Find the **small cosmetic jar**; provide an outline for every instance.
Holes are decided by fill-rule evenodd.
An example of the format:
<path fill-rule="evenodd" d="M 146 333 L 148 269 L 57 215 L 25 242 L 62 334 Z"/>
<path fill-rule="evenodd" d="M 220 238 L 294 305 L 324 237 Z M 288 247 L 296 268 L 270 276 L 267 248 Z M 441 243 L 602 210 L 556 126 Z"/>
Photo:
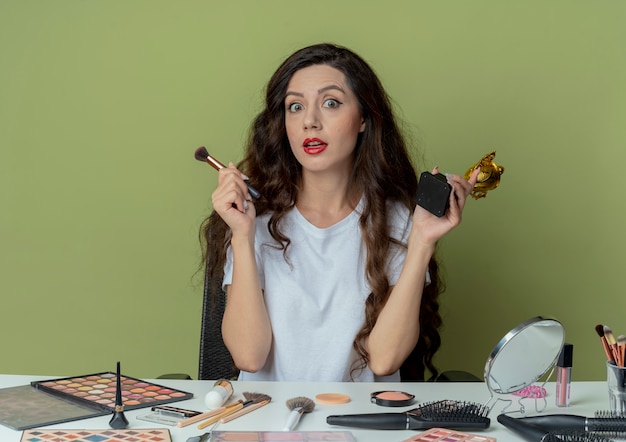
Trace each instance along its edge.
<path fill-rule="evenodd" d="M 371 393 L 371 402 L 381 406 L 392 407 L 399 407 L 411 405 L 413 403 L 415 396 L 411 394 L 405 392 L 399 391 L 379 391 Z"/>

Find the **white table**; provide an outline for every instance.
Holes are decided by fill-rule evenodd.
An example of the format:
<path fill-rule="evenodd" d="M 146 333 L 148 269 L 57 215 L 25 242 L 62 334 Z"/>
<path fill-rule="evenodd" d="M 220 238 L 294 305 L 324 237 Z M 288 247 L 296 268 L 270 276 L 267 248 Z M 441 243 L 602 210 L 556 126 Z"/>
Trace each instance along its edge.
<path fill-rule="evenodd" d="M 345 427 L 331 427 L 326 422 L 326 416 L 334 414 L 396 412 L 405 411 L 415 406 L 392 408 L 378 406 L 370 402 L 370 392 L 384 390 L 400 390 L 414 394 L 418 403 L 447 399 L 461 400 L 485 403 L 491 398 L 484 383 L 286 383 L 264 382 L 235 382 L 233 399 L 242 398 L 243 391 L 269 394 L 273 398 L 271 403 L 233 421 L 219 426 L 218 430 L 267 431 L 281 431 L 290 413 L 285 404 L 288 399 L 297 396 L 305 396 L 314 399 L 317 393 L 342 393 L 351 396 L 351 402 L 343 405 L 317 405 L 314 411 L 302 417 L 296 430 L 350 430 L 359 442 L 402 441 L 418 432 L 400 430 L 392 431 L 352 429 Z M 593 417 L 595 410 L 608 410 L 608 396 L 605 382 L 574 382 L 571 387 L 571 407 L 559 408 L 554 405 L 555 386 L 552 382 L 545 385 L 548 394 L 546 407 L 542 414 L 566 413 Z M 204 396 L 212 387 L 213 381 L 190 381 L 157 379 L 156 383 L 193 393 L 195 398 L 186 401 L 176 402 L 171 405 L 205 412 Z M 137 415 L 146 413 L 147 409 L 125 411 L 130 428 L 169 428 L 174 442 L 185 442 L 188 437 L 204 433 L 209 429 L 198 430 L 195 424 L 182 428 L 161 425 L 136 419 Z M 491 425 L 489 429 L 473 431 L 474 433 L 496 438 L 500 441 L 509 442 L 524 441 L 516 435 L 499 424 L 496 419 L 505 404 L 501 400 L 495 404 L 490 415 Z M 48 426 L 43 428 L 78 429 L 108 429 L 109 415 Z M 32 381 L 55 378 L 50 376 L 0 375 L 0 388 L 27 385 Z M 19 442 L 22 433 L 0 425 L 0 442 Z M 528 415 L 536 414 L 534 399 L 523 399 Z M 508 396 L 517 400 L 518 396 Z M 544 406 L 540 399 L 539 405 Z"/>

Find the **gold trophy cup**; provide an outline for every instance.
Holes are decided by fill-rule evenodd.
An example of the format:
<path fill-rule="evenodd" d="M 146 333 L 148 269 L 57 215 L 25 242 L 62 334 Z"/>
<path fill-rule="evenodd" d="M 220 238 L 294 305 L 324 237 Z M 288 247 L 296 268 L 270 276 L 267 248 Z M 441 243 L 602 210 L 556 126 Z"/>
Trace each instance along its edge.
<path fill-rule="evenodd" d="M 495 157 L 496 152 L 494 151 L 488 154 L 487 154 L 478 162 L 470 167 L 465 174 L 464 177 L 468 180 L 475 168 L 480 168 L 477 181 L 470 195 L 475 199 L 485 198 L 488 191 L 496 189 L 500 185 L 501 176 L 504 171 L 504 167 L 498 165 L 493 161 Z"/>

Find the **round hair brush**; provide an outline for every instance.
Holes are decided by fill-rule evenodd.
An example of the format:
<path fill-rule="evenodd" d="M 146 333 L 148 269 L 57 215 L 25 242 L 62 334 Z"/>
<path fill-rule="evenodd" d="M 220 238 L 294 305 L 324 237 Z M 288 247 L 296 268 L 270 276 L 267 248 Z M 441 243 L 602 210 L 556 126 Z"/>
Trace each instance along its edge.
<path fill-rule="evenodd" d="M 284 431 L 292 431 L 297 425 L 300 419 L 304 413 L 308 413 L 314 410 L 315 405 L 314 401 L 306 397 L 299 396 L 285 401 L 287 406 L 291 411 L 285 426 Z"/>

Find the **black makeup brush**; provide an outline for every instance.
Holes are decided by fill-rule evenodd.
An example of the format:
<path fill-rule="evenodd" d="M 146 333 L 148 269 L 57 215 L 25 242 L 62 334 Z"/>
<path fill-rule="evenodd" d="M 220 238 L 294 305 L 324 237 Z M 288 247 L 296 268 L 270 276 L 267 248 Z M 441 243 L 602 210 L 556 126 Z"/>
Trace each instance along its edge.
<path fill-rule="evenodd" d="M 599 337 L 608 361 L 616 361 L 615 356 L 613 353 L 612 348 L 610 347 L 604 334 L 604 327 L 602 324 L 598 324 L 595 326 L 595 330 Z"/>
<path fill-rule="evenodd" d="M 459 430 L 474 429 L 484 429 L 490 427 L 490 420 L 487 416 L 489 408 L 481 404 L 469 402 L 450 400 L 443 400 L 424 404 L 407 412 L 387 413 L 378 413 L 343 415 L 332 415 L 327 417 L 327 424 L 362 428 L 388 430 L 421 430 L 433 428 L 442 428 Z"/>
<path fill-rule="evenodd" d="M 291 411 L 284 429 L 284 431 L 292 431 L 297 425 L 300 419 L 304 413 L 308 413 L 314 410 L 315 405 L 314 401 L 306 397 L 296 397 L 291 399 L 287 400 L 286 405 Z"/>
<path fill-rule="evenodd" d="M 195 150 L 194 155 L 195 159 L 199 161 L 205 162 L 212 166 L 216 170 L 218 171 L 226 166 L 219 161 L 215 158 L 210 155 L 205 147 L 201 146 Z M 251 185 L 246 181 L 247 188 L 250 194 L 253 198 L 258 199 L 261 197 L 260 192 Z"/>
<path fill-rule="evenodd" d="M 128 421 L 123 412 L 124 408 L 122 399 L 121 380 L 120 363 L 118 360 L 117 364 L 116 385 L 116 396 L 115 407 L 113 416 L 109 422 L 110 427 L 114 429 L 125 429 L 128 425 Z"/>

